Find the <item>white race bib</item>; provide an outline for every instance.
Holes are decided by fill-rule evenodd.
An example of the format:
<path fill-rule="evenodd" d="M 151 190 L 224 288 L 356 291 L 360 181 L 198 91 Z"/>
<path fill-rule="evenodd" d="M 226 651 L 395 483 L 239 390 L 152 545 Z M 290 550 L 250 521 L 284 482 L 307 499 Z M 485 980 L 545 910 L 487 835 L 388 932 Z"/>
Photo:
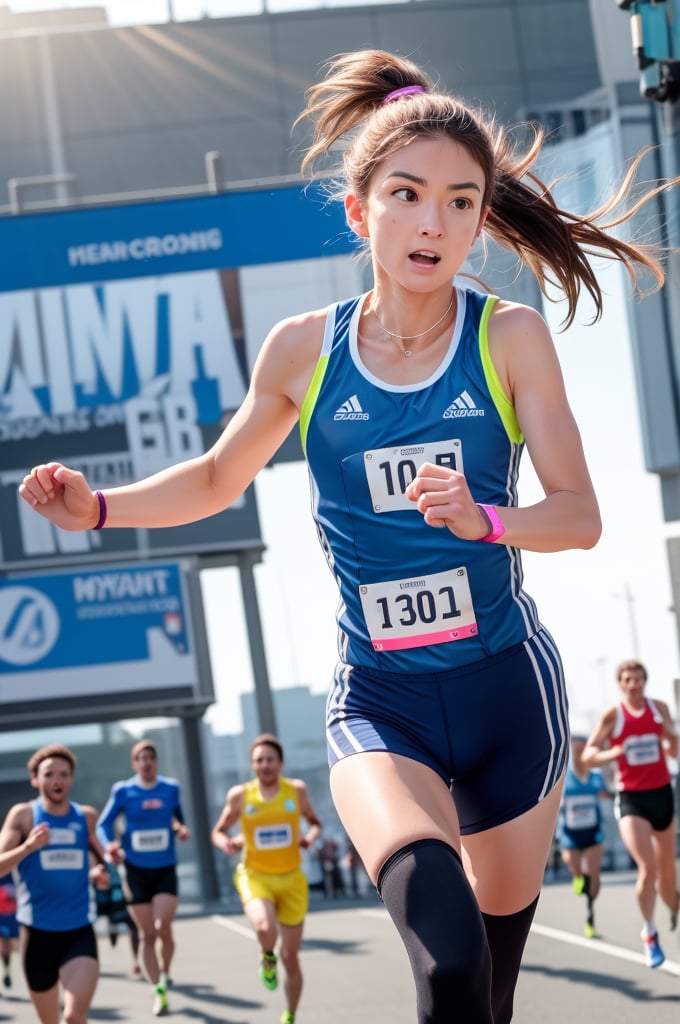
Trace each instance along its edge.
<path fill-rule="evenodd" d="M 405 497 L 405 491 L 416 475 L 418 468 L 427 462 L 463 472 L 462 448 L 461 441 L 457 439 L 447 440 L 394 448 L 386 448 L 364 452 L 364 464 L 374 513 L 382 513 L 397 510 L 417 510 L 416 504 Z"/>
<path fill-rule="evenodd" d="M 49 845 L 74 845 L 76 842 L 76 834 L 74 830 L 69 828 L 62 828 L 50 826 L 49 831 Z"/>
<path fill-rule="evenodd" d="M 571 830 L 592 829 L 596 827 L 598 823 L 598 815 L 597 806 L 592 797 L 565 797 L 565 804 L 564 815 L 566 827 Z"/>
<path fill-rule="evenodd" d="M 131 833 L 131 846 L 134 851 L 139 852 L 150 852 L 163 851 L 168 849 L 170 838 L 168 829 L 157 829 L 155 830 L 136 830 Z"/>
<path fill-rule="evenodd" d="M 630 737 L 624 741 L 623 747 L 626 758 L 630 766 L 639 766 L 656 763 L 660 758 L 660 750 L 658 737 L 655 733 L 646 735 Z"/>
<path fill-rule="evenodd" d="M 398 650 L 459 640 L 478 634 L 466 568 L 456 568 L 448 571 L 412 578 L 360 586 L 359 591 L 363 610 L 374 651 Z"/>
<path fill-rule="evenodd" d="M 273 825 L 256 827 L 254 831 L 254 841 L 256 849 L 261 850 L 269 850 L 286 848 L 292 846 L 292 829 L 290 824 Z"/>
<path fill-rule="evenodd" d="M 84 863 L 84 851 L 80 849 L 51 849 L 48 847 L 40 850 L 40 861 L 41 867 L 45 870 L 82 870 Z"/>

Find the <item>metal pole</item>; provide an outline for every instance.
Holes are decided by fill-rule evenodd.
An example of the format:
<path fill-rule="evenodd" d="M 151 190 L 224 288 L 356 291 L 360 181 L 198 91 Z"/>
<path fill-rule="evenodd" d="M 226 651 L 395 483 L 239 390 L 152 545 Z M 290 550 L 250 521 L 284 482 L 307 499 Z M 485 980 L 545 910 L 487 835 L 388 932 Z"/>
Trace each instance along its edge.
<path fill-rule="evenodd" d="M 205 153 L 205 158 L 206 174 L 209 188 L 211 192 L 218 193 L 222 191 L 224 186 L 224 175 L 222 155 L 219 151 L 212 150 Z"/>
<path fill-rule="evenodd" d="M 239 559 L 239 567 L 242 593 L 253 669 L 256 701 L 260 731 L 277 733 L 275 714 L 267 669 L 261 624 L 253 571 L 253 555 L 247 552 L 241 552 Z"/>
<path fill-rule="evenodd" d="M 198 715 L 187 714 L 180 718 L 187 760 L 191 805 L 192 822 L 196 841 L 195 846 L 198 861 L 200 886 L 202 899 L 208 902 L 218 900 L 220 896 L 220 891 L 212 846 L 210 840 L 211 825 L 208 809 L 206 786 L 206 775 L 200 738 L 200 719 Z"/>
<path fill-rule="evenodd" d="M 639 650 L 638 641 L 638 635 L 634 604 L 634 597 L 630 586 L 627 581 L 624 585 L 624 600 L 626 601 L 630 631 L 632 642 L 632 656 L 637 659 Z"/>

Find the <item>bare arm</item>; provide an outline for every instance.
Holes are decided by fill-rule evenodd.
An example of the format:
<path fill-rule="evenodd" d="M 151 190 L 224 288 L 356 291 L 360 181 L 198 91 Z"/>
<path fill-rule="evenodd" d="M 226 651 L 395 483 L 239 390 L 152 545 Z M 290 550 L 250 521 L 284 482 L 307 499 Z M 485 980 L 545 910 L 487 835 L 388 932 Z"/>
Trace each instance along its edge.
<path fill-rule="evenodd" d="M 229 830 L 240 818 L 242 809 L 244 786 L 238 785 L 229 790 L 222 812 L 211 832 L 211 842 L 225 854 L 231 855 L 242 849 L 243 841 L 241 836 L 233 837 L 228 834 Z"/>
<path fill-rule="evenodd" d="M 30 804 L 18 804 L 11 808 L 0 831 L 0 875 L 8 873 L 22 861 L 25 857 L 46 845 L 49 839 L 49 826 L 44 823 L 34 827 Z"/>
<path fill-rule="evenodd" d="M 666 703 L 655 699 L 654 703 L 663 720 L 663 727 L 662 740 L 665 751 L 672 757 L 677 758 L 678 754 L 679 744 L 678 734 L 676 729 L 668 707 Z"/>
<path fill-rule="evenodd" d="M 538 313 L 528 307 L 500 302 L 489 319 L 489 341 L 490 353 L 502 388 L 514 407 L 519 425 L 545 495 L 544 499 L 531 506 L 519 508 L 500 507 L 499 514 L 507 533 L 497 542 L 534 551 L 552 551 L 592 547 L 599 538 L 601 526 L 597 502 L 588 471 L 578 429 L 568 403 L 559 361 L 547 326 Z M 463 539 L 478 540 L 487 532 L 487 525 L 475 503 L 485 499 L 470 492 L 464 475 L 445 468 L 426 465 L 420 469 L 408 492 L 431 526 L 445 526 Z"/>
<path fill-rule="evenodd" d="M 617 760 L 623 753 L 623 748 L 620 744 L 610 745 L 610 738 L 615 725 L 617 708 L 613 706 L 604 712 L 598 724 L 589 738 L 580 758 L 585 766 L 600 766 Z"/>
<path fill-rule="evenodd" d="M 300 835 L 299 844 L 301 848 L 306 849 L 310 848 L 318 839 L 321 833 L 321 823 L 317 816 L 311 803 L 306 785 L 302 780 L 294 779 L 292 783 L 296 790 L 301 814 L 310 826 L 304 835 Z"/>
<path fill-rule="evenodd" d="M 94 807 L 82 804 L 81 808 L 85 816 L 88 827 L 88 844 L 90 853 L 95 862 L 89 873 L 90 880 L 95 884 L 97 888 L 106 889 L 110 888 L 110 878 L 105 861 L 105 852 L 96 834 L 96 828 L 98 817 L 98 812 Z"/>
<path fill-rule="evenodd" d="M 214 446 L 202 456 L 175 465 L 135 483 L 106 490 L 107 527 L 170 527 L 206 518 L 223 510 L 237 500 L 262 467 L 268 462 L 294 426 L 320 351 L 324 322 L 324 310 L 281 322 L 272 330 L 257 360 L 248 394 Z M 99 519 L 99 503 L 83 474 L 53 462 L 34 467 L 19 487 L 20 496 L 37 512 L 64 530 L 92 529 Z"/>

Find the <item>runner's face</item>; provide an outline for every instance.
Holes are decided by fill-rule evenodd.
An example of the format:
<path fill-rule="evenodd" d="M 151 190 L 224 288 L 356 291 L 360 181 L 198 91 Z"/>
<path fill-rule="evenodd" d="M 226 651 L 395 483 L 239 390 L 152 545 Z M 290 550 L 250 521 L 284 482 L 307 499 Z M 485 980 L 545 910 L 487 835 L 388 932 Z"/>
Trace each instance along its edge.
<path fill-rule="evenodd" d="M 155 780 L 157 772 L 157 760 L 154 752 L 148 749 L 145 749 L 138 752 L 133 759 L 133 766 L 142 780 L 146 782 L 151 782 Z"/>
<path fill-rule="evenodd" d="M 352 227 L 371 241 L 371 252 L 378 272 L 384 272 L 404 288 L 417 293 L 429 292 L 438 287 L 447 287 L 464 262 L 484 223 L 486 212 L 482 204 L 485 188 L 484 172 L 471 154 L 461 145 L 448 139 L 419 138 L 387 157 L 374 172 L 360 221 Z"/>
<path fill-rule="evenodd" d="M 61 804 L 68 801 L 73 781 L 73 772 L 70 764 L 66 759 L 59 757 L 51 757 L 41 761 L 34 782 L 43 798 L 53 804 Z"/>
<path fill-rule="evenodd" d="M 251 760 L 253 768 L 259 781 L 264 784 L 272 784 L 276 782 L 280 773 L 282 766 L 282 762 L 275 748 L 267 744 L 262 744 L 257 746 L 253 750 Z"/>
<path fill-rule="evenodd" d="M 641 704 L 644 698 L 644 690 L 646 683 L 645 673 L 639 669 L 632 669 L 630 670 L 624 670 L 621 674 L 619 681 L 620 688 L 628 701 L 633 704 Z"/>

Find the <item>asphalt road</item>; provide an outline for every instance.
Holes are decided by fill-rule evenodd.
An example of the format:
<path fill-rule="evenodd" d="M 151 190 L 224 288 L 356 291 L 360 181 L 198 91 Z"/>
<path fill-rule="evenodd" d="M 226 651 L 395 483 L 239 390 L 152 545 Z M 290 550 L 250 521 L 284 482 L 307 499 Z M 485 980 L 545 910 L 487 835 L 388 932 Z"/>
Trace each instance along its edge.
<path fill-rule="evenodd" d="M 590 941 L 583 936 L 584 904 L 565 882 L 546 884 L 527 947 L 517 992 L 514 1022 L 521 1024 L 602 1024 L 611 1020 L 621 1024 L 677 1024 L 680 1019 L 680 939 L 669 931 L 666 913 L 659 908 L 657 924 L 667 960 L 661 969 L 651 970 L 644 965 L 631 873 L 606 875 L 596 917 L 600 937 Z M 369 896 L 355 902 L 315 900 L 307 920 L 303 953 L 305 989 L 297 1019 L 301 1024 L 415 1024 L 414 994 L 408 962 L 394 929 L 376 897 Z M 282 990 L 271 993 L 262 989 L 257 976 L 257 948 L 244 917 L 234 908 L 204 908 L 184 906 L 176 924 L 177 950 L 173 970 L 169 1020 L 207 1024 L 277 1024 L 283 1007 Z M 90 1015 L 91 1022 L 137 1022 L 151 1020 L 152 991 L 148 984 L 130 977 L 130 949 L 127 936 L 121 936 L 113 948 L 104 934 L 100 939 L 101 977 Z M 34 1024 L 36 1019 L 28 1000 L 18 962 L 13 963 L 13 988 L 0 998 L 0 1021 Z"/>

